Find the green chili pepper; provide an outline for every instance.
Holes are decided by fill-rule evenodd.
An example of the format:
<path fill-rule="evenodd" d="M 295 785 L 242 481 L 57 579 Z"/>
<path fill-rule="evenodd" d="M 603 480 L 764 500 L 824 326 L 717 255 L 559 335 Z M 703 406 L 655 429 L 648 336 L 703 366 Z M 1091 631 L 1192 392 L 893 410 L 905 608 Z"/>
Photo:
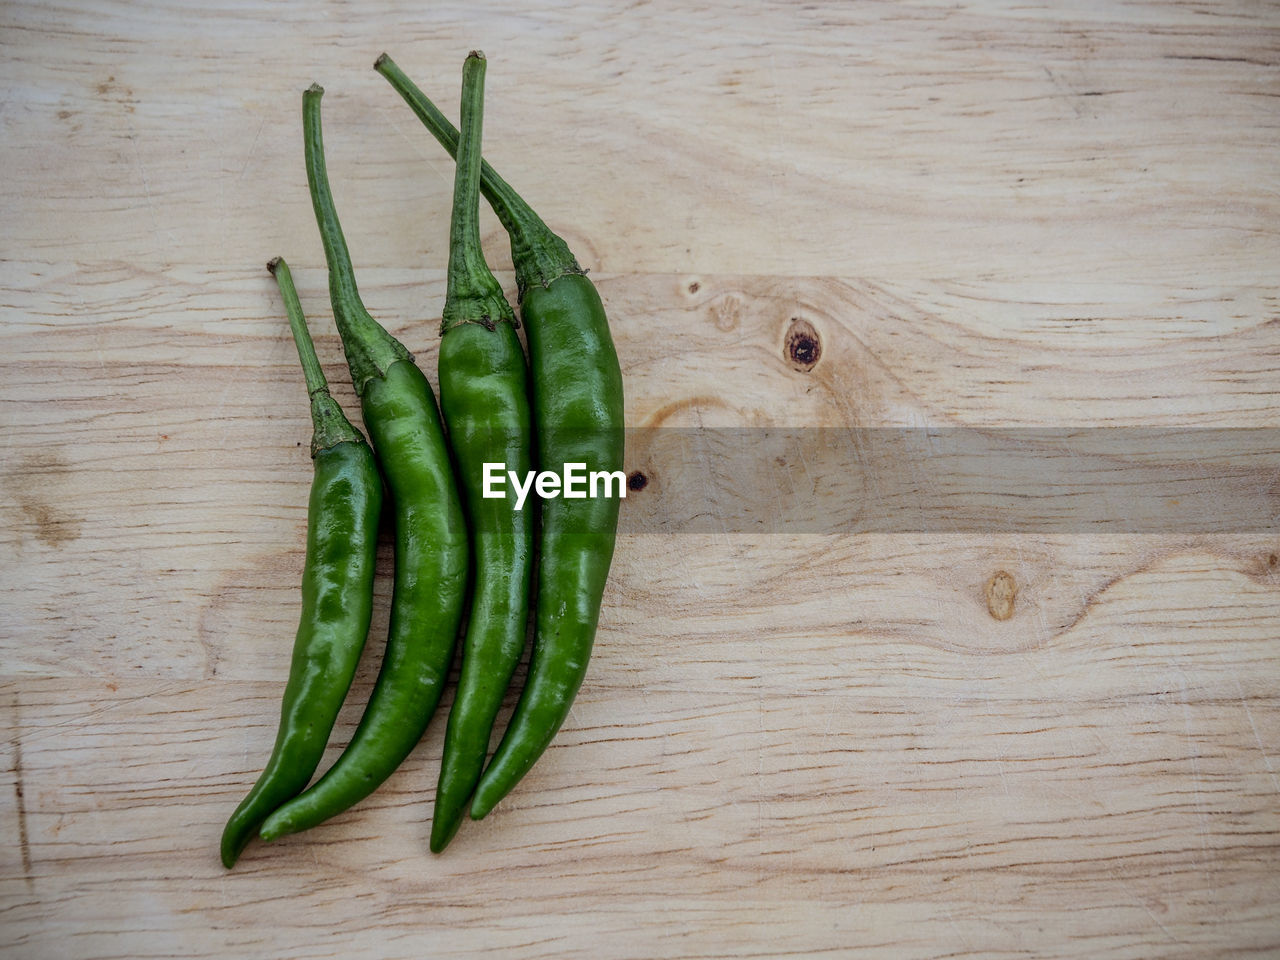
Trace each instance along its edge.
<path fill-rule="evenodd" d="M 420 740 L 438 703 L 453 656 L 467 582 L 468 540 L 447 445 L 430 385 L 405 348 L 371 317 L 361 301 L 331 194 L 324 162 L 320 109 L 322 90 L 317 84 L 303 94 L 303 112 L 308 179 L 329 267 L 331 301 L 368 432 L 392 501 L 395 520 L 395 573 L 388 640 L 382 666 L 364 715 L 348 747 L 321 780 L 270 816 L 259 831 L 268 840 L 316 825 L 363 799 L 387 778 Z"/>
<path fill-rule="evenodd" d="M 565 463 L 583 463 L 587 471 L 621 472 L 623 461 L 623 400 L 620 368 L 601 299 L 566 245 L 486 163 L 482 163 L 481 189 L 509 234 L 527 338 L 539 468 L 562 473 Z M 613 496 L 548 500 L 543 507 L 535 638 L 528 679 L 505 735 L 476 789 L 470 811 L 472 818 L 483 818 L 534 765 L 564 721 L 585 674 L 615 540 L 619 503 Z M 384 53 L 375 65 L 451 155 L 457 152 L 459 133 Z"/>
<path fill-rule="evenodd" d="M 516 511 L 512 498 L 484 498 L 484 464 L 499 463 L 523 477 L 531 468 L 532 433 L 525 360 L 513 312 L 484 259 L 479 233 L 478 212 L 485 61 L 482 53 L 472 52 L 463 66 L 461 138 L 456 167 L 446 301 L 443 314 L 439 367 L 441 407 L 458 468 L 473 541 L 474 592 L 463 650 L 460 679 L 447 726 L 430 840 L 431 851 L 439 853 L 456 833 L 484 767 L 492 727 L 524 647 L 533 551 L 533 506 Z"/>
<path fill-rule="evenodd" d="M 337 715 L 351 683 L 370 625 L 378 527 L 383 488 L 372 452 L 332 398 L 313 347 L 287 265 L 278 257 L 268 265 L 282 293 L 309 394 L 313 427 L 311 446 L 314 470 L 309 503 L 306 559 L 302 583 L 303 603 L 275 746 L 263 774 L 229 819 L 221 840 L 222 863 L 230 868 L 268 815 L 304 789 L 319 763 Z"/>

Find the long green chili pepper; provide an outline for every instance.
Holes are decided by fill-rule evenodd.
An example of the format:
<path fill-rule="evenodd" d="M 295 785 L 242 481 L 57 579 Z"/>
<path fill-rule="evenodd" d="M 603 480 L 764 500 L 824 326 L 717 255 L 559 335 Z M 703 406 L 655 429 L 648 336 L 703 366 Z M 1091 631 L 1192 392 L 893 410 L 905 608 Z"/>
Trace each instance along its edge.
<path fill-rule="evenodd" d="M 371 450 L 329 394 L 286 263 L 278 257 L 268 265 L 282 293 L 309 394 L 314 433 L 310 448 L 315 467 L 309 502 L 306 558 L 302 583 L 302 608 L 275 746 L 263 774 L 229 819 L 221 840 L 221 862 L 230 869 L 267 816 L 304 789 L 319 764 L 337 715 L 351 683 L 370 625 L 378 527 L 383 487 Z"/>
<path fill-rule="evenodd" d="M 563 473 L 565 463 L 584 463 L 586 471 L 621 472 L 623 463 L 623 398 L 620 368 L 601 299 L 565 244 L 487 164 L 482 162 L 481 189 L 509 234 L 528 343 L 539 468 Z M 615 540 L 619 501 L 610 495 L 583 499 L 549 498 L 543 506 L 535 642 L 526 685 L 500 745 L 480 781 L 470 808 L 472 818 L 483 818 L 534 765 L 564 721 L 585 674 Z M 458 132 L 384 53 L 375 65 L 451 155 L 457 152 Z"/>
<path fill-rule="evenodd" d="M 456 167 L 447 286 L 439 360 L 441 406 L 458 469 L 473 540 L 474 587 L 457 691 L 447 726 L 430 840 L 431 851 L 439 853 L 456 833 L 484 767 L 492 727 L 524 647 L 533 551 L 533 506 L 516 511 L 512 498 L 483 497 L 484 463 L 500 463 L 523 478 L 531 468 L 532 432 L 525 361 L 513 312 L 484 259 L 479 232 L 478 211 L 485 61 L 482 53 L 472 52 L 463 67 L 461 122 L 463 132 Z"/>
<path fill-rule="evenodd" d="M 382 783 L 419 742 L 439 701 L 452 658 L 461 617 L 468 572 L 468 539 L 447 446 L 431 388 L 406 349 L 372 318 L 363 305 L 331 195 L 324 160 L 320 110 L 322 90 L 317 84 L 303 94 L 303 113 L 308 180 L 329 268 L 331 301 L 368 432 L 395 510 L 395 572 L 388 639 L 380 673 L 364 714 L 350 744 L 320 781 L 271 815 L 259 831 L 265 840 L 311 827 L 359 802 Z"/>

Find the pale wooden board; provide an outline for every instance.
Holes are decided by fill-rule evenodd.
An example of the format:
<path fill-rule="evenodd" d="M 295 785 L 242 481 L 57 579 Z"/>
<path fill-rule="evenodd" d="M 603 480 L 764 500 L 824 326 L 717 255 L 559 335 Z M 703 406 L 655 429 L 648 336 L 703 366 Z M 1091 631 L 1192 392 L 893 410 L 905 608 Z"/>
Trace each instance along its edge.
<path fill-rule="evenodd" d="M 550 754 L 488 821 L 466 826 L 443 858 L 425 852 L 441 727 L 368 802 L 308 835 L 252 849 L 231 873 L 215 857 L 219 830 L 269 750 L 297 609 L 308 466 L 306 405 L 266 259 L 289 257 L 336 393 L 352 412 L 300 161 L 300 90 L 322 81 L 331 175 L 367 302 L 433 375 L 452 165 L 368 65 L 385 48 L 453 115 L 461 58 L 474 46 L 490 55 L 485 153 L 567 238 L 601 285 L 625 369 L 629 424 L 1277 426 L 1280 11 L 1274 4 L 1052 4 L 642 5 L 207 4 L 141 6 L 110 1 L 86 5 L 8 4 L 1 13 L 0 512 L 3 559 L 0 827 L 0 949 L 15 957 L 333 957 L 1226 956 L 1280 951 L 1280 576 L 1274 536 L 625 534 L 620 540 L 589 680 Z M 789 364 L 783 340 L 794 317 L 813 324 L 824 354 L 809 374 Z M 378 664 L 372 642 L 330 752 L 348 739 Z M 1009 620 L 993 619 L 989 583 L 1003 569 L 1017 590 Z M 485 247 L 510 287 L 505 237 L 486 211 Z M 662 496 L 663 465 L 631 457 L 655 482 L 638 496 Z M 380 581 L 374 632 L 386 622 L 386 579 Z"/>

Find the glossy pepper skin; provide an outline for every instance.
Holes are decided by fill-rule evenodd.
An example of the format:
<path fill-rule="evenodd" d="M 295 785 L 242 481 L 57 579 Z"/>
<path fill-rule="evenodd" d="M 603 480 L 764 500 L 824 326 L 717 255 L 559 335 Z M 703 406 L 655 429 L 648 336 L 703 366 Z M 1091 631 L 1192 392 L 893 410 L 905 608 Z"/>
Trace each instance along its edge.
<path fill-rule="evenodd" d="M 534 646 L 526 684 L 505 734 L 473 796 L 471 815 L 478 819 L 486 815 L 534 765 L 562 725 L 585 676 L 615 542 L 619 502 L 614 496 L 580 499 L 551 498 L 543 504 Z M 600 298 L 584 274 L 564 274 L 545 287 L 537 285 L 526 288 L 521 306 L 528 341 L 531 378 L 535 385 L 534 404 L 538 459 L 541 468 L 562 472 L 564 463 L 585 463 L 587 472 L 623 470 L 622 392 L 621 373 Z"/>
<path fill-rule="evenodd" d="M 406 350 L 366 312 L 356 287 L 352 266 L 333 203 L 325 168 L 320 115 L 321 88 L 314 86 L 304 94 L 304 125 L 308 179 L 329 267 L 331 300 L 367 430 L 391 499 L 395 525 L 395 570 L 388 639 L 380 672 L 360 724 L 344 752 L 319 781 L 271 815 L 259 831 L 265 840 L 312 827 L 364 799 L 389 777 L 420 740 L 438 704 L 454 652 L 467 585 L 469 548 L 467 533 L 447 445 L 431 387 Z"/>
<path fill-rule="evenodd" d="M 587 471 L 621 472 L 623 465 L 623 392 L 620 368 L 602 301 L 566 246 L 487 163 L 482 163 L 481 190 L 509 234 L 529 351 L 538 469 L 562 472 L 564 463 L 584 463 Z M 500 745 L 478 784 L 469 812 L 474 819 L 484 817 L 536 763 L 564 721 L 584 677 L 597 626 L 601 600 L 614 547 L 619 504 L 616 498 L 552 499 L 543 506 L 534 648 L 526 685 Z M 444 148 L 456 155 L 459 133 L 384 53 L 375 64 Z"/>
<path fill-rule="evenodd" d="M 280 288 L 307 383 L 314 429 L 311 450 L 315 470 L 309 501 L 306 557 L 302 583 L 302 610 L 274 749 L 262 775 L 229 819 L 221 840 L 221 862 L 230 869 L 268 815 L 305 788 L 321 759 L 337 715 L 351 683 L 370 625 L 378 528 L 383 487 L 371 450 L 331 397 L 309 335 L 287 265 L 278 258 L 268 265 Z"/>
<path fill-rule="evenodd" d="M 460 677 L 446 732 L 430 839 L 432 852 L 441 852 L 458 830 L 485 764 L 492 727 L 525 645 L 536 508 L 529 500 L 517 511 L 513 497 L 483 498 L 484 463 L 500 463 L 523 478 L 532 465 L 532 430 L 525 359 L 512 310 L 483 258 L 478 223 L 478 212 L 485 59 L 474 51 L 464 63 L 461 117 L 462 136 L 457 161 L 451 226 L 447 292 L 438 365 L 441 407 L 457 465 L 473 544 L 473 594 L 463 649 Z"/>

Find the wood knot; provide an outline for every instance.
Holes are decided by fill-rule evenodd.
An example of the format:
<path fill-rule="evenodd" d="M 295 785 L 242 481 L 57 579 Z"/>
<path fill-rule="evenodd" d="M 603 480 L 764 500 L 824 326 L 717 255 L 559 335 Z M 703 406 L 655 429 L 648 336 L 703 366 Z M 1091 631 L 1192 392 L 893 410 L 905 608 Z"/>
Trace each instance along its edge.
<path fill-rule="evenodd" d="M 638 470 L 631 473 L 628 477 L 628 489 L 632 491 L 639 491 L 644 489 L 649 483 L 649 478 L 641 471 Z"/>
<path fill-rule="evenodd" d="M 985 588 L 985 594 L 989 613 L 995 620 L 1002 621 L 1007 620 L 1013 615 L 1017 591 L 1017 585 L 1012 575 L 1003 570 L 999 570 L 988 581 Z"/>
<path fill-rule="evenodd" d="M 820 338 L 816 329 L 806 320 L 793 316 L 785 337 L 785 356 L 792 368 L 806 373 L 812 370 L 820 359 L 822 350 Z"/>

